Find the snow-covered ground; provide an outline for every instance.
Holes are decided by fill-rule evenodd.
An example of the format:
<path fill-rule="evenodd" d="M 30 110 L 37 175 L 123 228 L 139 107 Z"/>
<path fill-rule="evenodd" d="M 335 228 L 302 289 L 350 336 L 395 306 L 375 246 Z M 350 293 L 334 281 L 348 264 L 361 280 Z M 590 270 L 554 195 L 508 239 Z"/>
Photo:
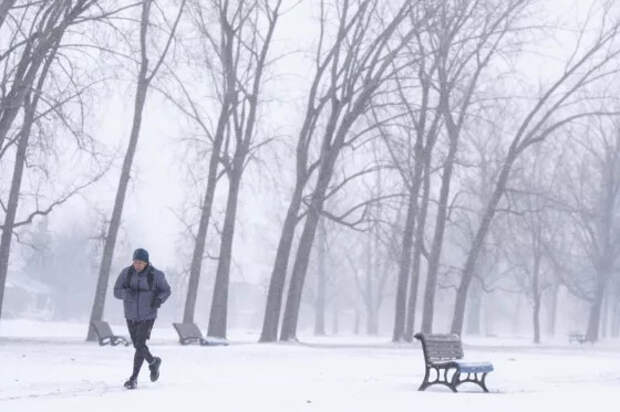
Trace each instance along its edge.
<path fill-rule="evenodd" d="M 173 329 L 164 325 L 153 332 L 151 350 L 164 359 L 160 381 L 151 383 L 144 368 L 137 391 L 126 391 L 120 386 L 130 373 L 133 348 L 105 347 L 83 342 L 84 325 L 1 320 L 0 325 L 0 412 L 61 411 L 158 411 L 181 412 L 188 410 L 255 412 L 330 411 L 380 412 L 469 410 L 481 412 L 586 411 L 620 411 L 620 342 L 607 342 L 595 345 L 569 345 L 563 342 L 536 346 L 521 340 L 483 339 L 466 339 L 465 351 L 467 359 L 492 361 L 496 369 L 487 379 L 491 394 L 481 393 L 477 387 L 463 385 L 457 395 L 443 388 L 416 391 L 424 373 L 421 350 L 418 345 L 391 345 L 386 338 L 340 337 L 336 338 L 308 338 L 299 344 L 256 344 L 254 335 L 243 332 L 232 332 L 232 344 L 227 347 L 180 346 L 176 342 Z M 124 332 L 122 325 L 113 325 L 116 332 Z"/>

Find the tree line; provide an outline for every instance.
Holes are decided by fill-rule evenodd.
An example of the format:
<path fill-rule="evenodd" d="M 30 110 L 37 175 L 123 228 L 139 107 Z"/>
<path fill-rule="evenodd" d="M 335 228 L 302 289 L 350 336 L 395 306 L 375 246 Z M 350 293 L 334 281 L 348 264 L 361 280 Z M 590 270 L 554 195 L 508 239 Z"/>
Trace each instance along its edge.
<path fill-rule="evenodd" d="M 316 333 L 323 333 L 330 283 L 339 281 L 327 263 L 330 254 L 338 257 L 338 269 L 357 293 L 348 305 L 363 310 L 368 333 L 378 332 L 378 313 L 388 294 L 394 298 L 392 341 L 412 341 L 415 330 L 436 331 L 438 311 L 450 312 L 449 331 L 462 335 L 468 312 L 473 324 L 479 323 L 482 296 L 500 289 L 523 296 L 531 303 L 534 341 L 541 341 L 541 308 L 544 300 L 555 309 L 560 286 L 589 306 L 586 336 L 598 340 L 602 323 L 620 333 L 620 147 L 619 112 L 613 87 L 618 77 L 620 10 L 610 1 L 595 1 L 583 9 L 571 30 L 549 18 L 543 2 L 532 0 L 399 0 L 330 0 L 287 2 L 280 0 L 6 0 L 0 6 L 0 194 L 2 222 L 0 244 L 0 312 L 13 244 L 38 217 L 46 216 L 108 174 L 119 174 L 115 197 L 101 235 L 102 249 L 90 320 L 102 320 L 116 245 L 141 134 L 143 113 L 153 93 L 162 96 L 187 128 L 187 161 L 200 204 L 187 224 L 192 253 L 186 265 L 187 283 L 183 322 L 193 322 L 210 238 L 216 238 L 218 252 L 207 334 L 226 338 L 231 267 L 234 257 L 239 205 L 248 170 L 277 168 L 268 153 L 287 153 L 280 189 L 289 194 L 278 215 L 282 218 L 275 247 L 263 252 L 274 257 L 268 279 L 260 342 L 297 340 L 302 297 L 312 288 L 316 305 Z M 270 127 L 278 88 L 272 86 L 287 70 L 277 63 L 287 55 L 278 42 L 281 21 L 301 6 L 310 10 L 315 38 L 304 43 L 305 74 L 294 86 L 304 92 L 291 126 L 296 132 L 281 138 Z M 97 97 L 121 82 L 112 74 L 120 68 L 132 78 L 133 114 L 120 171 L 89 131 Z M 78 175 L 66 180 L 67 152 L 80 166 Z M 223 194 L 223 218 L 215 223 L 218 188 Z M 316 285 L 308 286 L 308 275 L 316 273 Z M 437 301 L 448 290 L 451 302 Z"/>

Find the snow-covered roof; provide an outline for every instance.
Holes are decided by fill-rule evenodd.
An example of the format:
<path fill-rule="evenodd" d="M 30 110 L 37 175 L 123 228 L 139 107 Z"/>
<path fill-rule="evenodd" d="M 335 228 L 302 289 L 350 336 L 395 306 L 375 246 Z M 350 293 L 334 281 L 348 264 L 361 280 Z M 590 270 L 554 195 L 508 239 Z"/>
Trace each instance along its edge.
<path fill-rule="evenodd" d="M 42 282 L 22 274 L 9 274 L 7 278 L 7 282 L 6 284 L 7 288 L 18 288 L 26 291 L 31 293 L 42 294 L 51 294 L 52 290 L 49 286 Z"/>

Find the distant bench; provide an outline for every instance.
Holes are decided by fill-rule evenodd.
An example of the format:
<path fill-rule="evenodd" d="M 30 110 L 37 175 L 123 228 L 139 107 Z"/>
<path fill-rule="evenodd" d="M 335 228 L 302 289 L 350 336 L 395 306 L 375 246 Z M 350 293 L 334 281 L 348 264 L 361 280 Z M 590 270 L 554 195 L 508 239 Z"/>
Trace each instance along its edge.
<path fill-rule="evenodd" d="M 427 334 L 419 333 L 414 336 L 421 341 L 424 355 L 425 365 L 425 374 L 424 379 L 418 390 L 422 391 L 432 385 L 438 384 L 446 386 L 454 392 L 457 392 L 457 387 L 462 384 L 468 382 L 479 385 L 486 392 L 488 392 L 485 381 L 487 374 L 494 370 L 493 365 L 488 362 L 466 362 L 462 361 L 464 356 L 462 344 L 459 336 L 455 334 Z M 435 377 L 431 381 L 431 370 L 435 370 Z"/>
<path fill-rule="evenodd" d="M 108 322 L 104 321 L 92 321 L 91 323 L 98 338 L 99 345 L 102 346 L 109 344 L 115 346 L 122 344 L 129 347 L 129 341 L 125 338 L 121 336 L 114 335 Z"/>
<path fill-rule="evenodd" d="M 587 335 L 577 332 L 570 332 L 568 336 L 569 342 L 569 344 L 575 342 L 582 344 L 590 340 L 585 336 Z"/>
<path fill-rule="evenodd" d="M 205 339 L 199 329 L 197 325 L 193 323 L 173 323 L 173 327 L 174 327 L 179 337 L 179 342 L 183 345 L 187 345 L 193 343 L 197 343 L 204 346 L 225 346 L 229 344 L 225 339 L 211 338 Z"/>

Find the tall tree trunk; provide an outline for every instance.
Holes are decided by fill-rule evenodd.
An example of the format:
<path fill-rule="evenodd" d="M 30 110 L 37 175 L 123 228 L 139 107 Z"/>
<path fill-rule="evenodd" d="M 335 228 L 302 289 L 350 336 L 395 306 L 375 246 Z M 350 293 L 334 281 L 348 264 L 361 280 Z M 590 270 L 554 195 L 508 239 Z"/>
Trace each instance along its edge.
<path fill-rule="evenodd" d="M 458 146 L 458 138 L 451 138 L 448 155 L 444 163 L 441 188 L 435 227 L 435 231 L 429 260 L 424 298 L 424 305 L 422 325 L 423 332 L 428 333 L 432 332 L 434 313 L 434 305 L 438 273 L 448 212 L 448 205 L 452 175 Z"/>
<path fill-rule="evenodd" d="M 143 109 L 145 104 L 148 87 L 146 80 L 146 64 L 142 63 L 140 71 L 140 74 L 135 97 L 133 123 L 130 136 L 129 143 L 125 156 L 113 207 L 112 215 L 104 244 L 103 252 L 95 295 L 90 318 L 87 341 L 96 341 L 97 337 L 92 325 L 92 321 L 101 321 L 103 318 L 104 308 L 113 256 L 121 221 L 124 204 L 133 161 L 136 152 L 141 126 Z"/>
<path fill-rule="evenodd" d="M 541 299 L 539 295 L 534 298 L 535 299 L 533 307 L 533 323 L 534 335 L 533 342 L 538 345 L 541 341 L 540 332 L 540 310 L 541 306 L 540 301 Z"/>
<path fill-rule="evenodd" d="M 140 133 L 143 112 L 149 85 L 151 77 L 147 77 L 148 67 L 149 62 L 146 56 L 146 38 L 151 4 L 151 0 L 144 0 L 142 8 L 140 39 L 141 47 L 141 59 L 137 79 L 132 126 L 127 150 L 124 159 L 107 235 L 105 237 L 103 252 L 91 314 L 87 337 L 87 341 L 96 341 L 96 334 L 92 325 L 92 321 L 99 321 L 103 319 L 105 301 L 115 246 L 120 226 L 126 193 Z"/>
<path fill-rule="evenodd" d="M 0 241 L 0 316 L 2 308 L 4 292 L 8 270 L 11 244 L 18 205 L 26 153 L 29 136 L 24 134 L 19 140 L 16 153 L 12 180 L 7 204 L 5 217 L 2 228 L 2 235 Z"/>
<path fill-rule="evenodd" d="M 313 193 L 311 203 L 308 210 L 304 226 L 297 249 L 287 299 L 280 338 L 282 341 L 297 340 L 296 332 L 302 293 L 308 266 L 310 253 L 316 232 L 317 227 L 325 198 L 326 191 L 332 176 L 334 164 L 338 153 L 338 149 L 332 148 L 332 152 L 328 153 L 321 165 L 321 169 L 318 178 L 316 187 Z"/>
<path fill-rule="evenodd" d="M 553 337 L 554 337 L 556 333 L 557 315 L 558 299 L 559 289 L 559 285 L 557 282 L 552 286 L 549 307 L 549 313 L 548 334 Z"/>
<path fill-rule="evenodd" d="M 116 242 L 121 222 L 126 193 L 140 133 L 143 112 L 150 83 L 157 72 L 167 53 L 177 26 L 180 20 L 186 0 L 182 0 L 175 20 L 171 28 L 166 45 L 154 66 L 150 74 L 148 73 L 149 61 L 147 54 L 147 46 L 148 40 L 147 35 L 150 24 L 150 12 L 154 0 L 143 0 L 142 5 L 140 23 L 140 64 L 137 79 L 132 126 L 128 146 L 123 163 L 116 194 L 111 218 L 104 244 L 103 253 L 98 278 L 97 286 L 94 298 L 87 337 L 88 342 L 96 340 L 96 334 L 92 326 L 92 321 L 102 320 L 111 266 Z"/>
<path fill-rule="evenodd" d="M 365 293 L 364 300 L 366 311 L 366 333 L 369 335 L 378 335 L 378 330 L 377 300 L 374 295 L 379 293 L 378 289 L 373 282 L 377 275 L 379 270 L 378 257 L 378 234 L 373 232 L 374 236 L 369 237 L 366 249 L 366 264 Z"/>
<path fill-rule="evenodd" d="M 336 301 L 332 307 L 333 311 L 332 324 L 332 335 L 337 335 L 339 334 L 340 314 L 340 308 L 338 302 Z"/>
<path fill-rule="evenodd" d="M 325 224 L 322 219 L 319 224 L 318 235 L 318 267 L 317 288 L 316 307 L 315 314 L 316 312 L 314 334 L 321 336 L 325 335 L 325 314 L 326 292 L 326 233 Z"/>
<path fill-rule="evenodd" d="M 540 342 L 540 313 L 542 293 L 540 290 L 540 256 L 535 250 L 534 254 L 533 279 L 532 286 L 533 308 L 533 319 L 534 343 L 539 344 Z"/>
<path fill-rule="evenodd" d="M 224 129 L 226 125 L 230 104 L 230 94 L 226 93 L 219 117 L 210 158 L 207 180 L 207 184 L 201 211 L 201 215 L 193 251 L 187 293 L 187 298 L 185 304 L 183 320 L 184 323 L 193 323 L 200 277 L 201 273 L 207 234 L 217 182 L 217 177 L 220 153 L 224 139 Z"/>
<path fill-rule="evenodd" d="M 291 249 L 292 249 L 295 230 L 298 220 L 298 214 L 301 206 L 303 186 L 298 180 L 287 213 L 280 236 L 273 269 L 271 275 L 267 298 L 265 313 L 261 335 L 260 342 L 273 342 L 277 340 L 278 330 L 288 264 Z"/>
<path fill-rule="evenodd" d="M 4 292 L 8 271 L 12 238 L 17 212 L 26 157 L 31 128 L 34 116 L 34 109 L 29 109 L 24 123 L 18 143 L 16 152 L 13 172 L 9 194 L 9 198 L 6 207 L 5 218 L 2 227 L 2 234 L 0 240 L 0 318 L 2 309 Z"/>
<path fill-rule="evenodd" d="M 607 338 L 608 331 L 609 305 L 609 296 L 607 292 L 605 292 L 603 298 L 601 316 L 601 326 L 600 335 L 603 339 Z"/>
<path fill-rule="evenodd" d="M 422 185 L 425 166 L 428 160 L 424 156 L 424 150 L 423 143 L 424 139 L 425 115 L 421 119 L 414 150 L 415 154 L 415 161 L 414 174 L 412 184 L 409 188 L 409 200 L 403 236 L 396 295 L 395 310 L 395 320 L 392 341 L 397 342 L 408 339 L 407 330 L 408 301 L 410 309 L 413 298 L 414 308 L 416 297 L 410 294 L 417 295 L 417 268 L 413 276 L 416 278 L 411 280 L 409 301 L 407 298 L 409 279 L 412 275 L 411 265 L 414 242 L 415 227 L 420 219 L 419 212 L 419 203 L 418 199 Z M 419 262 L 416 262 L 418 266 L 419 270 Z"/>
<path fill-rule="evenodd" d="M 417 194 L 409 193 L 407 212 L 402 244 L 401 255 L 399 263 L 399 271 L 397 285 L 395 304 L 395 319 L 392 340 L 394 342 L 402 341 L 405 330 L 405 323 L 407 307 L 407 290 L 410 273 L 412 252 L 415 217 L 417 210 Z"/>
<path fill-rule="evenodd" d="M 309 211 L 300 240 L 293 269 L 282 325 L 280 339 L 284 341 L 296 340 L 297 325 L 302 293 L 307 269 L 310 251 L 316 230 L 316 228 L 320 215 L 318 210 L 312 210 L 315 206 L 313 205 Z"/>
<path fill-rule="evenodd" d="M 423 195 L 419 209 L 419 213 L 416 222 L 416 230 L 414 247 L 413 252 L 414 254 L 411 275 L 412 276 L 409 297 L 407 313 L 407 321 L 405 333 L 405 339 L 408 343 L 413 341 L 418 290 L 420 280 L 422 255 L 424 247 L 424 240 L 426 224 L 430 195 L 430 152 L 425 160 L 423 182 Z"/>
<path fill-rule="evenodd" d="M 227 324 L 228 296 L 231 260 L 237 209 L 240 184 L 245 156 L 244 149 L 241 148 L 236 151 L 233 169 L 230 179 L 226 211 L 224 225 L 222 231 L 222 237 L 212 301 L 208 330 L 208 335 L 213 337 L 226 338 Z"/>
<path fill-rule="evenodd" d="M 456 298 L 451 329 L 451 333 L 461 334 L 463 327 L 465 309 L 469 287 L 475 271 L 478 258 L 491 225 L 492 220 L 495 215 L 497 206 L 504 193 L 505 189 L 510 173 L 512 165 L 516 158 L 516 153 L 511 149 L 504 163 L 493 192 L 485 208 L 480 224 L 470 248 L 462 274 L 461 282 L 457 290 Z"/>
<path fill-rule="evenodd" d="M 15 226 L 24 169 L 26 162 L 26 158 L 32 127 L 34 123 L 39 100 L 41 95 L 46 78 L 59 46 L 60 40 L 53 46 L 45 63 L 34 90 L 27 93 L 24 97 L 24 118 L 17 146 L 8 200 L 6 204 L 5 217 L 2 227 L 2 233 L 0 237 L 0 318 L 1 318 L 5 288 L 10 258 L 10 252 L 13 233 Z"/>
<path fill-rule="evenodd" d="M 467 318 L 466 333 L 470 335 L 481 335 L 481 318 L 482 296 L 482 288 L 478 285 L 474 285 L 472 291 L 469 303 L 467 306 Z"/>
<path fill-rule="evenodd" d="M 595 293 L 595 297 L 590 309 L 586 333 L 586 339 L 592 342 L 598 341 L 601 321 L 601 314 L 603 307 L 603 301 L 606 283 L 603 279 L 606 279 L 606 275 L 602 273 L 598 275 L 599 280 L 597 284 L 597 288 Z"/>
<path fill-rule="evenodd" d="M 616 294 L 616 298 L 613 303 L 613 314 L 611 330 L 611 337 L 614 338 L 618 338 L 620 334 L 620 304 L 618 301 L 617 295 Z"/>

